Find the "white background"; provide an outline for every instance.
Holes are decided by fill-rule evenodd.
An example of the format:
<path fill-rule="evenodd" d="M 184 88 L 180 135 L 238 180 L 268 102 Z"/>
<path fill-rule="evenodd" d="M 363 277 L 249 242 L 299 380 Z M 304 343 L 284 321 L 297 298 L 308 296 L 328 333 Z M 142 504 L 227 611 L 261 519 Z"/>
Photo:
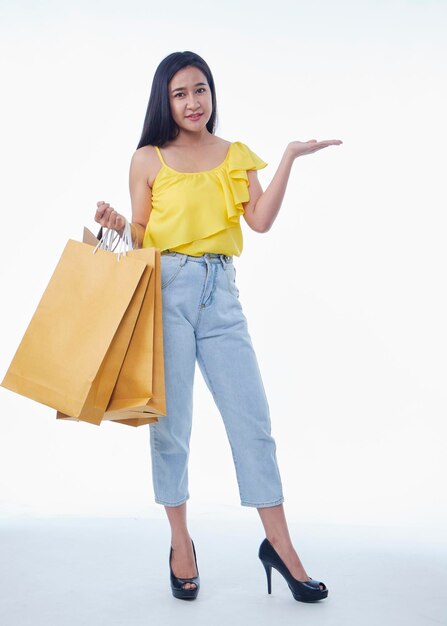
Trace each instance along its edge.
<path fill-rule="evenodd" d="M 288 141 L 338 138 L 344 143 L 295 160 L 280 214 L 268 234 L 253 233 L 242 219 L 246 248 L 236 261 L 238 286 L 267 391 L 289 519 L 312 523 L 415 524 L 445 525 L 447 510 L 444 497 L 447 346 L 445 157 L 447 94 L 445 78 L 447 5 L 442 1 L 244 2 L 137 2 L 0 2 L 2 234 L 3 240 L 0 373 L 3 377 L 68 238 L 81 239 L 84 225 L 97 232 L 93 218 L 97 200 L 105 200 L 130 218 L 128 175 L 130 159 L 139 141 L 154 71 L 161 60 L 172 51 L 193 50 L 210 64 L 217 90 L 220 138 L 245 142 L 270 165 L 257 173 L 264 189 L 269 185 Z M 133 428 L 108 422 L 100 426 L 56 420 L 53 410 L 2 388 L 0 392 L 0 516 L 93 515 L 164 516 L 163 508 L 153 502 L 148 427 Z M 240 507 L 233 462 L 221 418 L 197 368 L 190 466 L 190 510 L 221 510 L 251 518 L 253 510 Z"/>

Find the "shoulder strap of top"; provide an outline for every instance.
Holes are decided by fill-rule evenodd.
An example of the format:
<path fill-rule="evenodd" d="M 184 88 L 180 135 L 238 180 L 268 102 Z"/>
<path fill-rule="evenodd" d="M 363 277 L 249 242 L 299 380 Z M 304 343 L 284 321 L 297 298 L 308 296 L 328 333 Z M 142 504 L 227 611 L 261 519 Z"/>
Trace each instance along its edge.
<path fill-rule="evenodd" d="M 166 163 L 165 163 L 163 158 L 161 154 L 161 152 L 158 146 L 154 146 L 157 153 L 161 162 L 165 167 L 166 165 Z"/>

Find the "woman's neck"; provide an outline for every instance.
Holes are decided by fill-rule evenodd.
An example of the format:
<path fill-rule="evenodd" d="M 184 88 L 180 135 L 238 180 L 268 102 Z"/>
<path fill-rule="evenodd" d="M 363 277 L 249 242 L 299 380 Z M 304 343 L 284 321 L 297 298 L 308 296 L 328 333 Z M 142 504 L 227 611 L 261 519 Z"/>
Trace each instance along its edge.
<path fill-rule="evenodd" d="M 171 143 L 176 145 L 180 147 L 189 147 L 193 148 L 202 146 L 210 143 L 210 139 L 215 136 L 205 128 L 200 131 L 187 131 L 181 128 L 178 135 Z"/>

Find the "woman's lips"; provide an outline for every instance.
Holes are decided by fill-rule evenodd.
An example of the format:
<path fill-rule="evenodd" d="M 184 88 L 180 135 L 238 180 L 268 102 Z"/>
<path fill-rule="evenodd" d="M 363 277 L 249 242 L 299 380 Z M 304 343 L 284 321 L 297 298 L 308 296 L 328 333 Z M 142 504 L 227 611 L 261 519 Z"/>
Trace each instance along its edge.
<path fill-rule="evenodd" d="M 187 116 L 189 120 L 195 121 L 199 119 L 203 115 L 201 114 L 197 114 L 195 115 Z"/>

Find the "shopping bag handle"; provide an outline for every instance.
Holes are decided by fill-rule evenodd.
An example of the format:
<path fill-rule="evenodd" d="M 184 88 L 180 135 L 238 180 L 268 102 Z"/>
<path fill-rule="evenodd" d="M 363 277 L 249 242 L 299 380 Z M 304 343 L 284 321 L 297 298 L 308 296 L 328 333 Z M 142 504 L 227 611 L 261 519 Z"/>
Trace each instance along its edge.
<path fill-rule="evenodd" d="M 94 255 L 98 249 L 108 250 L 114 252 L 117 247 L 118 249 L 118 262 L 120 259 L 121 254 L 127 255 L 127 251 L 132 250 L 133 245 L 130 225 L 126 218 L 122 236 L 115 229 L 107 228 L 103 232 L 103 227 L 101 227 L 97 237 L 99 241 L 93 251 Z M 113 247 L 114 242 L 118 237 L 118 243 Z"/>

